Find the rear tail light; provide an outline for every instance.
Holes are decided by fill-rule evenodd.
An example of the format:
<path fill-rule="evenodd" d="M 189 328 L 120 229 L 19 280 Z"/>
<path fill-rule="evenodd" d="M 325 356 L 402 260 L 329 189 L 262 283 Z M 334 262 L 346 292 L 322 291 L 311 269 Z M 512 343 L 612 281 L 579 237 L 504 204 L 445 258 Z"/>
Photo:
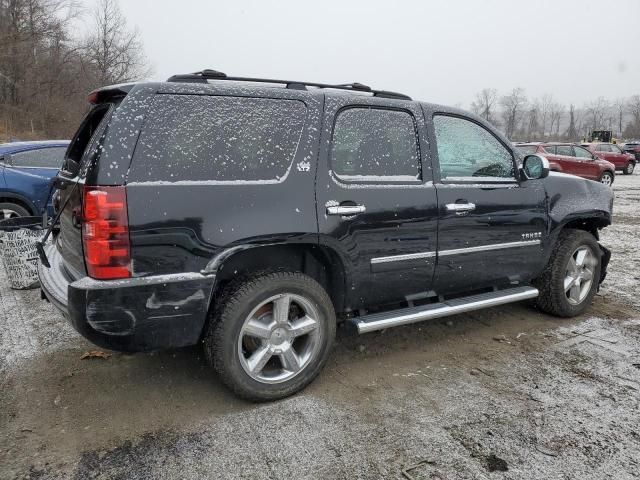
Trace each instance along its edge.
<path fill-rule="evenodd" d="M 127 207 L 126 191 L 124 186 L 97 187 L 85 186 L 83 192 L 83 215 L 82 232 L 85 260 L 88 276 L 97 279 L 114 279 L 131 277 L 131 262 Z"/>

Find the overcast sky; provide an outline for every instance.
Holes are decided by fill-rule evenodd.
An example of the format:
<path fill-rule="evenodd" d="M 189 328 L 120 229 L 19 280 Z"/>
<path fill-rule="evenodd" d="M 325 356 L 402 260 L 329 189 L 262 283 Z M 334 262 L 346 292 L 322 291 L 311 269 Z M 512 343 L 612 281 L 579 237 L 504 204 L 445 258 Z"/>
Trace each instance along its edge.
<path fill-rule="evenodd" d="M 154 79 L 164 79 L 173 74 L 213 68 L 238 76 L 256 76 L 340 83 L 356 81 L 378 88 L 400 91 L 422 100 L 468 107 L 476 92 L 485 87 L 496 88 L 502 93 L 516 86 L 524 87 L 529 97 L 551 92 L 560 102 L 581 104 L 602 95 L 611 99 L 640 93 L 640 0 L 591 0 L 520 1 L 484 0 L 378 1 L 324 0 L 320 1 L 210 0 L 121 0 L 121 6 L 131 26 L 137 26 L 141 32 L 147 56 L 155 69 Z"/>

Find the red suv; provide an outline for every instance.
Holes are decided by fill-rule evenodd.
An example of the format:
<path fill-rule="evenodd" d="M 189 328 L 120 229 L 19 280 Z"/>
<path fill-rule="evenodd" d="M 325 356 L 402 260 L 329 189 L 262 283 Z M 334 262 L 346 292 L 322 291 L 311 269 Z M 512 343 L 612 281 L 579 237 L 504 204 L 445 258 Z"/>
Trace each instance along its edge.
<path fill-rule="evenodd" d="M 600 142 L 599 142 L 581 144 L 587 149 L 602 159 L 610 162 L 614 164 L 616 170 L 620 170 L 627 175 L 633 173 L 636 162 L 636 157 L 632 154 L 623 152 L 616 144 Z"/>
<path fill-rule="evenodd" d="M 543 155 L 548 159 L 551 170 L 570 174 L 597 181 L 607 185 L 612 185 L 614 179 L 616 166 L 612 163 L 600 158 L 585 148 L 578 145 L 567 143 L 557 143 L 524 143 L 516 145 L 517 150 L 525 156 L 534 153 Z"/>

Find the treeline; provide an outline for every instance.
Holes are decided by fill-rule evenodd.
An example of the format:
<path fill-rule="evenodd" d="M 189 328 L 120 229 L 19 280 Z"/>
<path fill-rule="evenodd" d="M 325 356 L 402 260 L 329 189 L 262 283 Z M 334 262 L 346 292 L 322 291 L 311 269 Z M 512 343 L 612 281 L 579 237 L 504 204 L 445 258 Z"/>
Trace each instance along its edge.
<path fill-rule="evenodd" d="M 142 48 L 138 30 L 128 28 L 116 0 L 98 0 L 93 10 L 84 10 L 76 0 L 0 0 L 0 140 L 40 138 L 70 138 L 88 107 L 85 94 L 102 85 L 142 79 L 150 73 Z M 79 35 L 78 31 L 88 32 Z"/>
<path fill-rule="evenodd" d="M 501 129 L 512 141 L 578 141 L 586 138 L 592 130 L 611 130 L 617 139 L 640 139 L 640 95 L 635 95 L 625 98 L 618 98 L 612 101 L 604 97 L 600 97 L 592 101 L 579 106 L 572 104 L 566 105 L 555 100 L 552 95 L 546 94 L 539 98 L 528 98 L 523 88 L 515 88 L 509 93 L 502 95 L 495 89 L 487 88 L 477 93 L 475 99 L 471 105 L 471 110 Z"/>

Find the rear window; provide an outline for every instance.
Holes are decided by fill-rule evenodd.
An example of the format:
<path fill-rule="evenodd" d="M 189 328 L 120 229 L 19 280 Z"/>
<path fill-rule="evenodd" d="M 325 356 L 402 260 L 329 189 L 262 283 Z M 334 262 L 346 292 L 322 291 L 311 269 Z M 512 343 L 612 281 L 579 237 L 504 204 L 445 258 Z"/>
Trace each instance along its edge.
<path fill-rule="evenodd" d="M 130 176 L 137 181 L 161 181 L 278 182 L 285 178 L 291 165 L 300 140 L 307 113 L 305 103 L 294 100 L 217 96 L 157 95 L 151 113 L 139 140 Z"/>
<path fill-rule="evenodd" d="M 517 145 L 516 148 L 521 154 L 526 155 L 532 154 L 536 152 L 537 150 L 537 146 L 523 145 Z"/>
<path fill-rule="evenodd" d="M 44 168 L 59 169 L 62 165 L 67 147 L 53 147 L 51 148 L 44 148 L 14 153 L 11 157 L 13 167 L 21 167 Z"/>

